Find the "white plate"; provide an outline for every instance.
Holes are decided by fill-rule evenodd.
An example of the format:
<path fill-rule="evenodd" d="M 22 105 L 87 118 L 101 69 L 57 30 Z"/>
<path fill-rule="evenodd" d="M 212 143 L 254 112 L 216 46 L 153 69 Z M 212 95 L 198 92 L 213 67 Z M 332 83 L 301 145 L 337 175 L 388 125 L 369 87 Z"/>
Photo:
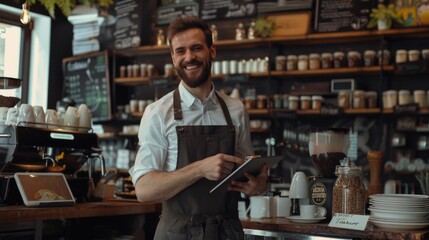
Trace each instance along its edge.
<path fill-rule="evenodd" d="M 390 201 L 394 201 L 415 202 L 415 201 L 420 202 L 425 202 L 429 201 L 429 197 L 428 195 L 408 194 L 374 194 L 369 196 L 370 199 L 378 200 L 382 200 L 386 201 L 386 200 Z"/>
<path fill-rule="evenodd" d="M 293 222 L 298 223 L 316 223 L 321 221 L 325 219 L 326 219 L 326 217 L 314 218 L 303 218 L 300 216 L 291 216 L 285 217 Z"/>
<path fill-rule="evenodd" d="M 374 225 L 380 228 L 390 229 L 401 230 L 414 230 L 426 228 L 428 225 L 429 227 L 429 223 L 417 223 L 393 222 L 379 221 L 371 219 L 368 220 Z"/>
<path fill-rule="evenodd" d="M 371 216 L 382 218 L 397 219 L 402 219 L 421 218 L 426 218 L 426 220 L 429 216 L 429 212 L 407 212 L 391 210 L 383 210 L 371 208 L 367 209 L 371 212 Z"/>

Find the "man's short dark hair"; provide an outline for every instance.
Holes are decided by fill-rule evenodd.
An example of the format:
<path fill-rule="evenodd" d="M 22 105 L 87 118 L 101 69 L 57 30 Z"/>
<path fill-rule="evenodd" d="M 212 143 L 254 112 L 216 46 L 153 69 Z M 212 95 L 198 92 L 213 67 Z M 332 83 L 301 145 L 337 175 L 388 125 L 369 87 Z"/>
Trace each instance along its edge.
<path fill-rule="evenodd" d="M 186 16 L 184 17 L 179 17 L 172 20 L 169 25 L 167 34 L 168 40 L 170 44 L 170 49 L 171 47 L 171 41 L 175 34 L 188 30 L 188 29 L 197 28 L 202 30 L 205 36 L 207 45 L 210 49 L 213 43 L 212 38 L 212 33 L 208 25 L 202 20 L 198 17 L 194 16 Z"/>

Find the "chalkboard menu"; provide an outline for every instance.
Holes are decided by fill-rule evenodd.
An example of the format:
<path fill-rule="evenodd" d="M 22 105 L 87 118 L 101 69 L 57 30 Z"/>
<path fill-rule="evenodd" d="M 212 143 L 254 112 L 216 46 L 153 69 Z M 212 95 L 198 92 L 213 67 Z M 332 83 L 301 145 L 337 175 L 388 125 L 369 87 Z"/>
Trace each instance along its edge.
<path fill-rule="evenodd" d="M 156 24 L 161 25 L 167 24 L 174 18 L 182 16 L 198 16 L 205 20 L 219 20 L 235 18 L 247 17 L 256 16 L 256 5 L 255 0 L 198 0 L 191 2 L 177 3 L 164 5 L 157 8 L 156 17 Z"/>
<path fill-rule="evenodd" d="M 90 108 L 93 121 L 107 120 L 111 119 L 111 108 L 108 60 L 108 55 L 107 51 L 103 51 L 63 59 L 64 87 L 64 97 L 71 97 L 78 105 L 82 103 L 86 104 Z"/>
<path fill-rule="evenodd" d="M 367 29 L 367 24 L 369 21 L 369 14 L 374 5 L 374 1 L 368 0 L 313 0 L 313 32 L 333 32 L 350 31 Z"/>
<path fill-rule="evenodd" d="M 114 31 L 113 35 L 115 39 L 114 45 L 116 49 L 121 49 L 140 46 L 141 41 L 140 35 L 141 31 L 141 17 L 140 17 L 142 10 L 140 9 L 143 3 L 138 3 L 138 0 L 114 0 L 115 20 Z"/>

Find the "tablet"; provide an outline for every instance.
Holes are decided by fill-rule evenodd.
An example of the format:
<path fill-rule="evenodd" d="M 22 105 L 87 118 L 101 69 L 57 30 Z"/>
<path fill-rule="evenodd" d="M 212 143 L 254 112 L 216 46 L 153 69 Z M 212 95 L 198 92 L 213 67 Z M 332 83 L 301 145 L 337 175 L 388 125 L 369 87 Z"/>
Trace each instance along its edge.
<path fill-rule="evenodd" d="M 17 186 L 22 197 L 23 201 L 26 206 L 58 206 L 71 205 L 76 202 L 63 173 L 37 173 L 15 173 L 14 176 Z"/>
<path fill-rule="evenodd" d="M 259 174 L 260 170 L 261 167 L 265 164 L 267 164 L 268 168 L 270 168 L 285 158 L 282 156 L 270 156 L 268 157 L 258 157 L 252 158 L 248 160 L 241 165 L 234 171 L 229 175 L 213 188 L 210 191 L 210 193 L 214 192 L 219 187 L 227 182 L 232 181 L 230 180 L 246 181 L 247 178 L 244 175 L 245 171 L 253 175 L 255 175 Z"/>

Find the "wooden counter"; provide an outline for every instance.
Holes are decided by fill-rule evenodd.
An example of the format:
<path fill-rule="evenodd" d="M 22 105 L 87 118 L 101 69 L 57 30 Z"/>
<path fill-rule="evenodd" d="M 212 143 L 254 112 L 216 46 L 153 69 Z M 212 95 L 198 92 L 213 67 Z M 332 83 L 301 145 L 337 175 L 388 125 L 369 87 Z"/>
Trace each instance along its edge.
<path fill-rule="evenodd" d="M 287 219 L 283 218 L 274 218 L 272 219 L 251 219 L 241 220 L 244 229 L 246 234 L 254 234 L 259 236 L 276 237 L 286 237 L 292 234 L 319 236 L 346 239 L 375 239 L 379 240 L 383 239 L 402 240 L 406 239 L 411 240 L 420 240 L 429 239 L 429 230 L 428 228 L 421 230 L 406 231 L 398 229 L 399 230 L 386 230 L 376 227 L 369 223 L 365 231 L 350 230 L 338 228 L 333 228 L 328 226 L 328 223 L 304 224 L 293 223 Z"/>
<path fill-rule="evenodd" d="M 12 206 L 6 206 L 0 207 L 0 223 L 7 222 L 31 221 L 57 219 L 76 218 L 96 217 L 105 216 L 126 215 L 141 214 L 159 212 L 161 211 L 161 203 L 139 203 L 136 201 L 109 200 L 109 201 L 98 202 L 78 203 L 72 206 L 50 207 L 27 207 L 22 205 Z"/>

